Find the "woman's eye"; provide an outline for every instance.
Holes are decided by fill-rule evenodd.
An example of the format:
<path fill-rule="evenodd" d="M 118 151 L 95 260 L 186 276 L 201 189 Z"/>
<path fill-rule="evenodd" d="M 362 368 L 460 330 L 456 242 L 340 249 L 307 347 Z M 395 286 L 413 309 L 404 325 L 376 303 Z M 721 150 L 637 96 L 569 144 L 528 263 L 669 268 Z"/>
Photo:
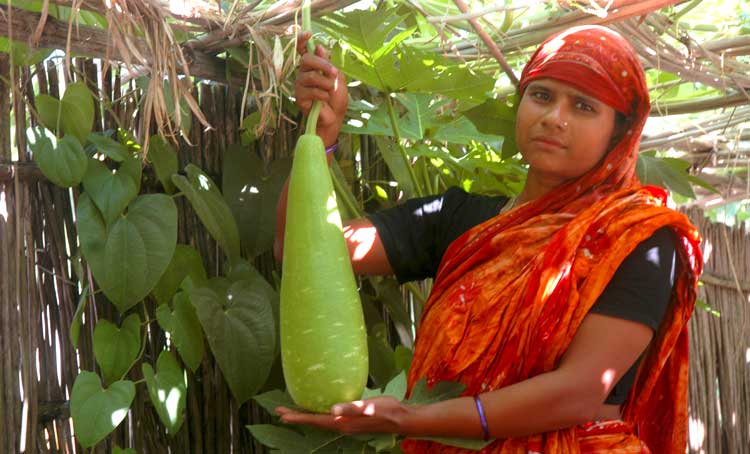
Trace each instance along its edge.
<path fill-rule="evenodd" d="M 541 100 L 549 100 L 550 97 L 548 93 L 543 91 L 535 91 L 531 93 L 531 97 Z"/>
<path fill-rule="evenodd" d="M 580 101 L 576 103 L 576 108 L 580 109 L 581 110 L 589 112 L 593 112 L 594 110 L 593 106 L 584 102 Z"/>

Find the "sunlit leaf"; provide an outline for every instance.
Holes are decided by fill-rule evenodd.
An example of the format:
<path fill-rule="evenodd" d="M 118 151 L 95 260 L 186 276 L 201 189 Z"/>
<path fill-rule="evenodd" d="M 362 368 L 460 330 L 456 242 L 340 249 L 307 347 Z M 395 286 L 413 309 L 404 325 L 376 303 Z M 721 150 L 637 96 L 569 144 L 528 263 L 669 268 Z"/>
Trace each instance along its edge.
<path fill-rule="evenodd" d="M 83 178 L 84 188 L 103 215 L 108 225 L 120 217 L 127 206 L 139 193 L 141 181 L 141 162 L 136 156 L 128 156 L 113 173 L 103 162 L 93 158 L 89 159 L 86 173 Z"/>
<path fill-rule="evenodd" d="M 237 222 L 243 251 L 251 258 L 270 249 L 273 245 L 275 231 L 276 209 L 277 202 L 284 184 L 291 170 L 291 158 L 276 159 L 267 166 L 263 162 L 254 152 L 245 147 L 231 146 L 225 152 L 223 164 L 223 180 L 222 185 L 224 198 Z"/>
<path fill-rule="evenodd" d="M 156 317 L 162 329 L 169 333 L 171 341 L 175 346 L 185 364 L 194 372 L 198 369 L 204 356 L 204 335 L 195 308 L 191 303 L 188 294 L 183 291 L 174 296 L 172 302 L 174 309 L 170 309 L 168 305 L 161 305 L 156 310 Z"/>
<path fill-rule="evenodd" d="M 644 184 L 650 184 L 664 187 L 676 192 L 681 195 L 691 198 L 696 197 L 689 180 L 687 170 L 691 164 L 687 161 L 674 158 L 659 158 L 649 153 L 645 152 L 639 154 L 636 169 L 640 181 Z"/>
<path fill-rule="evenodd" d="M 135 396 L 135 385 L 130 381 L 118 381 L 103 389 L 99 378 L 94 372 L 82 371 L 76 379 L 71 393 L 70 408 L 75 430 L 76 440 L 85 448 L 89 448 L 105 438 L 109 434 L 124 420 Z"/>
<path fill-rule="evenodd" d="M 126 147 L 118 142 L 100 133 L 90 133 L 88 136 L 88 140 L 95 146 L 98 152 L 102 153 L 111 159 L 117 162 L 123 162 L 128 156 L 128 151 Z"/>
<path fill-rule="evenodd" d="M 149 395 L 153 404 L 162 423 L 166 427 L 169 434 L 174 435 L 179 431 L 184 419 L 184 411 L 186 402 L 187 382 L 185 374 L 172 354 L 165 349 L 160 354 L 157 360 L 156 374 L 149 363 L 142 364 L 142 370 L 146 383 Z"/>
<path fill-rule="evenodd" d="M 82 146 L 75 138 L 67 136 L 57 140 L 48 130 L 41 128 L 34 128 L 29 131 L 29 145 L 33 153 L 33 158 L 44 175 L 55 184 L 62 187 L 70 187 L 78 185 L 83 179 L 87 171 L 88 159 Z"/>

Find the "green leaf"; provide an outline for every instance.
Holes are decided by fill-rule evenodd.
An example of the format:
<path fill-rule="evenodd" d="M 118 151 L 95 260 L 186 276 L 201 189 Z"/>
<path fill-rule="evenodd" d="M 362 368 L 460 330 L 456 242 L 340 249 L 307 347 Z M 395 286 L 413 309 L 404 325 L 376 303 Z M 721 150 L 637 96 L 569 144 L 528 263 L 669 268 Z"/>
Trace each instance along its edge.
<path fill-rule="evenodd" d="M 716 194 L 721 194 L 721 192 L 715 187 L 706 181 L 699 177 L 693 175 L 689 175 L 688 178 L 689 182 L 693 184 L 708 190 Z"/>
<path fill-rule="evenodd" d="M 695 306 L 698 310 L 699 309 L 703 310 L 709 313 L 715 317 L 720 318 L 721 316 L 720 312 L 701 299 L 696 299 Z"/>
<path fill-rule="evenodd" d="M 460 438 L 438 437 L 414 437 L 415 439 L 432 441 L 447 445 L 465 449 L 478 451 L 496 441 L 493 439 L 486 441 L 479 439 L 464 439 Z"/>
<path fill-rule="evenodd" d="M 265 289 L 248 281 L 242 280 L 232 283 L 224 278 L 210 279 L 208 287 L 194 288 L 190 293 L 190 299 L 194 306 L 215 358 L 235 398 L 241 404 L 251 398 L 266 381 L 277 352 L 276 330 L 271 303 Z"/>
<path fill-rule="evenodd" d="M 385 339 L 384 332 L 386 329 L 384 324 L 379 324 L 372 328 L 372 334 L 368 335 L 368 347 L 369 373 L 376 386 L 383 387 L 398 373 L 394 359 L 393 351 Z"/>
<path fill-rule="evenodd" d="M 421 378 L 412 388 L 411 395 L 407 402 L 411 404 L 425 404 L 438 402 L 460 396 L 463 392 L 465 388 L 465 384 L 445 381 L 436 383 L 433 387 L 428 388 L 425 378 Z"/>
<path fill-rule="evenodd" d="M 113 383 L 123 378 L 137 358 L 141 347 L 141 320 L 137 314 L 132 314 L 127 317 L 119 328 L 113 323 L 105 319 L 98 320 L 94 330 L 94 355 L 107 383 Z"/>
<path fill-rule="evenodd" d="M 483 103 L 464 112 L 463 115 L 473 123 L 479 133 L 490 135 L 506 137 L 514 136 L 515 122 L 516 114 L 514 108 L 508 105 L 505 100 L 493 99 L 488 99 Z"/>
<path fill-rule="evenodd" d="M 390 7 L 383 2 L 376 10 L 356 10 L 350 11 L 345 14 L 340 13 L 322 18 L 319 22 L 320 26 L 330 34 L 345 43 L 357 53 L 371 58 L 378 54 L 383 54 L 388 47 L 386 41 L 394 41 L 394 44 L 398 44 L 408 36 L 398 35 L 391 40 L 387 39 L 397 27 L 406 19 L 406 15 L 398 15 L 398 7 Z"/>
<path fill-rule="evenodd" d="M 87 159 L 86 154 L 82 146 L 75 138 L 67 137 L 58 140 L 46 129 L 37 127 L 29 130 L 29 145 L 33 152 L 33 157 L 39 168 L 48 179 L 55 184 L 62 187 L 70 187 L 78 185 L 82 181 L 87 169 Z"/>
<path fill-rule="evenodd" d="M 173 302 L 174 310 L 170 310 L 168 305 L 162 305 L 156 308 L 156 316 L 160 326 L 170 334 L 171 341 L 175 346 L 180 356 L 188 367 L 195 372 L 200 365 L 204 355 L 204 335 L 194 306 L 190 302 L 189 297 L 184 291 L 174 295 Z"/>
<path fill-rule="evenodd" d="M 398 375 L 397 375 L 387 384 L 383 393 L 384 396 L 391 396 L 399 400 L 403 400 L 406 394 L 407 388 L 407 383 L 406 372 L 402 370 Z"/>
<path fill-rule="evenodd" d="M 99 377 L 94 372 L 82 371 L 75 380 L 71 395 L 70 407 L 77 441 L 85 448 L 93 446 L 103 439 L 117 427 L 125 418 L 135 396 L 135 387 L 132 381 L 119 381 L 114 383 L 106 389 L 102 389 Z"/>
<path fill-rule="evenodd" d="M 78 228 L 82 251 L 90 266 L 95 279 L 107 297 L 123 312 L 142 300 L 154 287 L 166 269 L 174 253 L 177 233 L 177 209 L 171 197 L 161 194 L 154 194 L 139 196 L 129 205 L 127 214 L 119 218 L 108 231 L 100 212 L 96 208 L 86 192 L 79 199 L 77 210 Z"/>
<path fill-rule="evenodd" d="M 168 433 L 172 435 L 176 434 L 183 423 L 187 389 L 187 380 L 185 374 L 172 354 L 165 349 L 158 357 L 155 374 L 150 364 L 142 363 L 142 371 L 146 382 L 149 395 L 160 419 L 167 429 Z"/>
<path fill-rule="evenodd" d="M 181 244 L 177 244 L 170 262 L 167 268 L 164 272 L 154 288 L 152 293 L 158 304 L 161 305 L 168 303 L 175 294 L 185 278 L 189 276 L 194 286 L 203 286 L 207 279 L 206 273 L 201 256 L 193 247 Z"/>
<path fill-rule="evenodd" d="M 394 357 L 395 363 L 397 368 L 404 371 L 408 371 L 410 367 L 413 356 L 413 352 L 408 348 L 402 345 L 398 345 L 395 349 L 394 353 Z"/>
<path fill-rule="evenodd" d="M 260 111 L 255 111 L 247 116 L 242 120 L 241 131 L 241 141 L 242 145 L 247 145 L 251 143 L 257 139 L 255 129 L 259 123 L 261 119 L 261 115 Z"/>
<path fill-rule="evenodd" d="M 408 163 L 403 158 L 395 141 L 389 138 L 373 136 L 376 143 L 377 148 L 391 173 L 397 182 L 399 187 L 404 193 L 407 199 L 411 197 L 415 194 L 414 186 L 408 168 Z"/>
<path fill-rule="evenodd" d="M 171 146 L 171 145 L 158 135 L 155 135 L 150 138 L 148 157 L 154 169 L 156 174 L 164 189 L 167 193 L 172 194 L 177 191 L 171 179 L 172 176 L 178 172 L 178 160 L 176 151 Z"/>
<path fill-rule="evenodd" d="M 114 446 L 113 450 L 113 454 L 137 454 L 137 452 L 132 448 L 127 448 L 123 449 L 118 446 Z"/>
<path fill-rule="evenodd" d="M 687 170 L 691 164 L 687 161 L 674 158 L 658 158 L 646 152 L 639 154 L 636 169 L 640 181 L 644 184 L 648 184 L 655 185 L 667 188 L 681 195 L 694 199 L 696 197 L 689 180 Z"/>
<path fill-rule="evenodd" d="M 275 408 L 281 406 L 292 409 L 304 411 L 296 405 L 289 394 L 283 391 L 277 389 L 265 393 L 253 396 L 253 400 L 254 400 L 271 415 L 275 415 Z"/>
<path fill-rule="evenodd" d="M 138 194 L 140 190 L 141 176 L 141 161 L 133 156 L 128 156 L 113 173 L 103 162 L 93 158 L 88 160 L 88 167 L 83 179 L 84 188 L 103 215 L 108 225 L 120 217 L 127 206 Z"/>
<path fill-rule="evenodd" d="M 31 66 L 43 61 L 52 53 L 54 49 L 32 49 L 25 43 L 17 41 L 12 41 L 3 36 L 0 39 L 0 52 L 10 54 L 13 64 L 17 66 Z"/>
<path fill-rule="evenodd" d="M 265 446 L 275 449 L 278 449 L 285 453 L 306 453 L 310 452 L 309 447 L 305 441 L 305 437 L 290 429 L 267 424 L 256 424 L 246 426 L 255 439 Z"/>
<path fill-rule="evenodd" d="M 116 162 L 123 162 L 128 156 L 128 151 L 125 146 L 101 133 L 90 133 L 88 136 L 88 140 L 96 147 L 97 151 L 105 155 Z"/>
<path fill-rule="evenodd" d="M 73 319 L 71 323 L 70 334 L 71 341 L 73 346 L 77 348 L 78 344 L 78 338 L 80 333 L 80 329 L 83 322 L 83 316 L 87 300 L 89 286 L 85 286 L 79 298 L 76 310 L 73 316 Z"/>
<path fill-rule="evenodd" d="M 47 94 L 40 94 L 35 97 L 35 103 L 40 123 L 52 131 L 57 131 L 58 125 L 59 114 L 61 108 L 59 100 Z"/>
<path fill-rule="evenodd" d="M 333 47 L 332 62 L 352 79 L 361 81 L 385 93 L 406 92 L 436 93 L 455 98 L 483 99 L 494 86 L 494 80 L 484 73 L 472 71 L 468 66 L 432 52 L 421 51 L 403 44 L 416 30 L 416 25 L 401 26 L 407 16 L 398 14 L 399 7 L 391 8 L 384 3 L 373 11 L 360 10 L 350 11 L 345 14 L 330 15 L 320 20 L 321 26 L 340 43 Z"/>
<path fill-rule="evenodd" d="M 92 129 L 94 118 L 94 105 L 91 93 L 83 82 L 77 82 L 68 86 L 61 101 L 61 116 L 60 121 L 66 135 L 72 135 L 77 138 L 80 144 L 85 144 L 88 136 Z"/>
<path fill-rule="evenodd" d="M 260 158 L 252 151 L 245 147 L 230 146 L 225 153 L 223 164 L 223 183 L 224 198 L 236 220 L 243 249 L 250 258 L 270 249 L 273 245 L 275 230 L 275 218 L 277 202 L 284 184 L 291 170 L 291 157 L 274 160 L 267 168 Z"/>
<path fill-rule="evenodd" d="M 223 198 L 221 193 L 212 180 L 197 167 L 192 164 L 188 164 L 185 169 L 188 177 L 176 174 L 172 176 L 173 183 L 183 192 L 190 202 L 199 218 L 212 236 L 222 247 L 232 263 L 236 263 L 240 257 L 240 243 L 237 225 L 229 207 Z"/>

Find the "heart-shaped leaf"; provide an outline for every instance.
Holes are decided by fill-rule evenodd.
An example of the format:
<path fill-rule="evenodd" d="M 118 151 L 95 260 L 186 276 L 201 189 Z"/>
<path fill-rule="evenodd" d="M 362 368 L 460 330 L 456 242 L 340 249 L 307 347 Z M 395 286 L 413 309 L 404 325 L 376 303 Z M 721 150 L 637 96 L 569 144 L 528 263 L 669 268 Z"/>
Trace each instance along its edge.
<path fill-rule="evenodd" d="M 189 297 L 184 291 L 174 295 L 173 302 L 174 310 L 170 310 L 168 305 L 162 305 L 157 308 L 156 315 L 160 326 L 170 334 L 170 338 L 184 362 L 194 373 L 199 367 L 204 355 L 204 337 L 200 322 L 197 316 L 195 308 L 190 302 Z"/>
<path fill-rule="evenodd" d="M 101 133 L 92 133 L 88 135 L 88 140 L 96 147 L 97 151 L 105 155 L 116 162 L 123 162 L 128 156 L 128 151 L 126 147 L 120 143 L 108 137 Z"/>
<path fill-rule="evenodd" d="M 291 159 L 282 159 L 273 161 L 265 172 L 263 162 L 256 154 L 245 147 L 233 146 L 228 148 L 224 156 L 223 175 L 223 189 L 224 197 L 236 219 L 243 249 L 249 257 L 253 257 L 271 248 L 274 240 L 275 214 L 277 201 L 291 168 Z"/>
<path fill-rule="evenodd" d="M 94 102 L 90 91 L 82 81 L 68 85 L 61 101 L 42 93 L 35 100 L 41 122 L 48 128 L 59 133 L 57 129 L 59 126 L 65 134 L 75 138 L 81 145 L 85 144 L 88 136 L 92 129 L 94 117 Z"/>
<path fill-rule="evenodd" d="M 94 330 L 94 355 L 107 383 L 113 383 L 121 379 L 128 371 L 138 356 L 141 345 L 141 320 L 137 314 L 132 314 L 127 317 L 119 328 L 113 323 L 105 319 L 98 320 Z"/>
<path fill-rule="evenodd" d="M 102 388 L 99 376 L 92 372 L 82 371 L 75 380 L 71 395 L 70 408 L 77 440 L 84 448 L 88 448 L 99 442 L 116 428 L 125 418 L 135 395 L 135 387 L 132 381 L 119 381 L 114 383 L 106 389 Z"/>
<path fill-rule="evenodd" d="M 162 305 L 170 301 L 185 278 L 189 276 L 195 286 L 203 286 L 207 280 L 206 273 L 201 256 L 195 249 L 187 245 L 178 244 L 175 249 L 173 256 L 166 270 L 158 282 L 153 290 L 153 294 L 158 304 Z"/>
<path fill-rule="evenodd" d="M 148 154 L 148 158 L 153 166 L 156 174 L 163 187 L 166 192 L 171 194 L 175 192 L 176 188 L 172 182 L 171 178 L 178 170 L 178 163 L 177 152 L 162 138 L 156 134 L 150 138 L 150 142 Z"/>
<path fill-rule="evenodd" d="M 59 100 L 47 94 L 40 94 L 35 97 L 35 103 L 39 118 L 40 123 L 50 130 L 53 131 L 57 131 L 57 128 L 61 126 L 58 122 L 61 106 Z"/>
<path fill-rule="evenodd" d="M 160 419 L 167 429 L 168 433 L 173 435 L 178 432 L 183 422 L 187 388 L 187 383 L 185 374 L 172 354 L 165 350 L 159 356 L 156 367 L 156 375 L 151 366 L 145 363 L 141 366 L 150 398 L 155 407 Z"/>
<path fill-rule="evenodd" d="M 248 400 L 261 388 L 268 376 L 276 353 L 276 334 L 272 308 L 265 290 L 244 280 L 231 283 L 225 278 L 210 279 L 208 287 L 194 288 L 190 293 L 190 299 L 194 306 L 215 358 L 234 396 L 240 404 Z"/>
<path fill-rule="evenodd" d="M 220 244 L 229 258 L 231 263 L 236 263 L 240 256 L 240 243 L 238 229 L 234 218 L 220 191 L 209 177 L 193 164 L 188 164 L 185 168 L 188 177 L 176 174 L 172 176 L 172 181 L 186 196 L 200 219 L 214 239 Z"/>
<path fill-rule="evenodd" d="M 91 158 L 88 162 L 88 169 L 83 179 L 84 188 L 102 213 L 108 225 L 120 216 L 129 203 L 137 196 L 140 189 L 141 175 L 141 161 L 134 156 L 127 156 L 116 171 L 112 171 L 101 161 Z"/>
<path fill-rule="evenodd" d="M 87 137 L 92 129 L 94 118 L 94 105 L 91 93 L 83 82 L 79 82 L 71 84 L 67 87 L 62 99 L 61 114 L 61 124 L 66 135 L 71 135 L 77 138 L 81 144 L 85 144 Z"/>
<path fill-rule="evenodd" d="M 39 168 L 46 177 L 55 184 L 62 187 L 70 187 L 80 184 L 86 172 L 88 160 L 85 152 L 81 145 L 75 138 L 67 137 L 57 140 L 52 133 L 45 129 L 37 127 L 29 130 L 29 145 L 33 152 L 33 157 Z"/>
<path fill-rule="evenodd" d="M 123 312 L 144 298 L 154 287 L 166 269 L 174 253 L 177 233 L 177 209 L 171 197 L 161 194 L 151 194 L 138 197 L 129 205 L 127 213 L 115 221 L 108 231 L 101 214 L 96 208 L 86 192 L 80 197 L 77 212 L 79 234 L 82 249 L 97 282 L 109 299 Z"/>

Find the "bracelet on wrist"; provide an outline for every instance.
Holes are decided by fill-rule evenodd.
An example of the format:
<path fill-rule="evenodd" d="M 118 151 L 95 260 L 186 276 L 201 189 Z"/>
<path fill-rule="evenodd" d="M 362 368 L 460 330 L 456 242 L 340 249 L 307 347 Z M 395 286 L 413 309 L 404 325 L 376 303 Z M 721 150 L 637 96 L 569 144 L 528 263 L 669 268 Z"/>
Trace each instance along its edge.
<path fill-rule="evenodd" d="M 488 441 L 490 438 L 488 425 L 484 410 L 482 404 L 478 395 L 473 396 L 474 400 L 480 420 L 481 425 L 483 433 L 483 437 L 484 441 Z"/>
<path fill-rule="evenodd" d="M 337 142 L 325 149 L 326 154 L 329 154 L 337 150 L 338 146 L 338 142 Z"/>

